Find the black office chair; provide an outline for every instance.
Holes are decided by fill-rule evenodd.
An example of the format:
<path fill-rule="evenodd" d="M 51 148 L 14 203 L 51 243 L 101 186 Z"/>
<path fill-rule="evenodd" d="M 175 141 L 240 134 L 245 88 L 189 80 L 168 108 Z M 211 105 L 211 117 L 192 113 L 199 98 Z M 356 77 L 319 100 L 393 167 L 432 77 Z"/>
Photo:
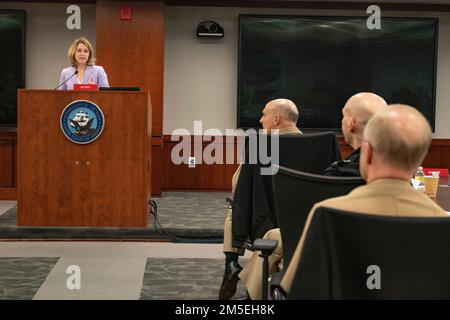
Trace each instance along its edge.
<path fill-rule="evenodd" d="M 254 135 L 246 138 L 244 157 L 247 161 L 242 166 L 232 204 L 232 217 L 233 247 L 244 247 L 250 251 L 259 250 L 265 262 L 263 268 L 267 271 L 267 263 L 268 257 L 276 246 L 276 241 L 261 239 L 255 243 L 255 239 L 262 238 L 266 232 L 278 226 L 275 210 L 272 175 L 262 174 L 263 170 L 267 170 L 271 166 L 276 171 L 280 165 L 313 173 L 322 173 L 331 163 L 341 159 L 339 147 L 336 137 L 332 132 L 297 135 L 284 135 L 278 136 L 278 146 L 271 148 L 272 139 L 265 135 Z M 263 162 L 258 156 L 269 154 L 273 157 L 274 151 L 278 151 L 278 157 L 269 164 Z M 267 298 L 267 282 L 263 281 L 263 299 Z M 256 163 L 250 163 L 258 155 Z"/>
<path fill-rule="evenodd" d="M 436 218 L 389 217 L 354 213 L 327 208 L 318 208 L 315 214 L 307 234 L 295 277 L 287 299 L 450 299 L 450 217 Z"/>
<path fill-rule="evenodd" d="M 307 216 L 314 204 L 326 199 L 347 194 L 355 188 L 366 183 L 361 177 L 337 177 L 317 175 L 294 170 L 280 166 L 277 175 L 273 176 L 273 180 L 274 196 L 277 220 L 279 225 L 282 240 L 283 254 L 283 265 L 288 266 L 301 236 Z M 271 292 L 271 296 L 279 298 L 285 296 L 280 286 L 280 282 L 285 270 L 283 270 L 278 273 L 273 274 L 270 279 Z M 268 279 L 268 274 L 265 274 L 263 279 Z"/>
<path fill-rule="evenodd" d="M 233 246 L 241 248 L 248 238 L 252 243 L 255 239 L 263 237 L 268 230 L 278 226 L 275 210 L 274 201 L 272 175 L 261 175 L 262 170 L 267 169 L 270 165 L 259 162 L 250 164 L 250 149 L 259 154 L 261 145 L 265 146 L 267 150 L 271 150 L 271 139 L 263 135 L 256 135 L 252 149 L 249 142 L 253 138 L 247 138 L 244 156 L 247 162 L 242 165 L 233 200 L 233 221 L 239 221 L 239 223 L 233 223 Z M 339 147 L 334 133 L 330 132 L 309 134 L 294 136 L 279 136 L 279 157 L 273 168 L 277 168 L 277 164 L 297 170 L 313 173 L 322 173 L 331 163 L 340 159 Z"/>
<path fill-rule="evenodd" d="M 309 212 L 315 203 L 319 202 L 326 199 L 347 194 L 355 188 L 366 183 L 361 177 L 337 177 L 317 175 L 294 170 L 280 166 L 277 175 L 273 176 L 273 183 L 276 214 L 281 233 L 283 248 L 283 259 L 284 265 L 288 265 L 298 243 Z"/>

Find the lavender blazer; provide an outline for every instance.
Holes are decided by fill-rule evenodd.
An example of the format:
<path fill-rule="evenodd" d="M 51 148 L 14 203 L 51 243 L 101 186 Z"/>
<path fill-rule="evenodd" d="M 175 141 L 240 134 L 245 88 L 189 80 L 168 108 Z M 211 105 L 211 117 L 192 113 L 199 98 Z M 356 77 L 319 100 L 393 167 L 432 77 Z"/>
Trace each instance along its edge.
<path fill-rule="evenodd" d="M 98 84 L 100 88 L 101 87 L 109 87 L 107 75 L 103 67 L 94 65 L 92 66 L 87 66 L 84 75 L 83 80 L 83 84 L 94 83 Z M 75 73 L 76 69 L 75 67 L 69 67 L 62 70 L 59 84 L 70 78 Z M 79 82 L 76 75 L 69 80 L 64 84 L 57 89 L 61 90 L 73 90 L 73 85 Z"/>

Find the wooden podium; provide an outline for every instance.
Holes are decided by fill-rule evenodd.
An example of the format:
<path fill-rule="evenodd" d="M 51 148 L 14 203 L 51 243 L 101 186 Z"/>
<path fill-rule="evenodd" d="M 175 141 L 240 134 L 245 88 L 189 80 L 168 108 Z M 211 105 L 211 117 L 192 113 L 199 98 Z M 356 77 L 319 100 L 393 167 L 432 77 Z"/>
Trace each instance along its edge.
<path fill-rule="evenodd" d="M 150 197 L 151 114 L 150 96 L 147 92 L 103 91 L 97 92 L 83 91 L 29 90 L 24 89 L 18 91 L 18 226 L 132 227 L 146 227 Z M 61 116 L 65 107 L 77 100 L 87 100 L 97 105 L 103 113 L 104 119 L 103 131 L 95 141 L 87 144 L 77 144 L 69 140 L 64 134 L 61 127 Z"/>

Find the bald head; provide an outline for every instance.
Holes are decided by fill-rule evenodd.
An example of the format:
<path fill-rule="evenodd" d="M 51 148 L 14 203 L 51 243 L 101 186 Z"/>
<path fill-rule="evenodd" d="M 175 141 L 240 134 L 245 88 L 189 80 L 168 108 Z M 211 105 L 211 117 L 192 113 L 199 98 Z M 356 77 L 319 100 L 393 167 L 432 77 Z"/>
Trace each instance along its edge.
<path fill-rule="evenodd" d="M 263 114 L 260 120 L 261 125 L 262 124 L 263 128 L 269 131 L 273 129 L 278 129 L 290 127 L 295 127 L 298 119 L 299 114 L 298 110 L 296 106 L 291 100 L 287 99 L 275 99 L 268 102 L 263 110 Z"/>
<path fill-rule="evenodd" d="M 351 145 L 355 149 L 359 148 L 361 144 L 362 134 L 367 123 L 374 114 L 381 109 L 387 107 L 386 101 L 381 97 L 373 93 L 367 92 L 363 92 L 354 95 L 348 99 L 342 111 L 343 116 L 342 125 L 342 129 L 346 142 Z"/>
<path fill-rule="evenodd" d="M 423 160 L 428 150 L 431 140 L 432 133 L 429 123 L 421 113 L 414 108 L 406 105 L 397 104 L 388 106 L 390 107 L 376 113 L 368 123 L 364 132 L 364 140 L 366 140 L 372 145 L 374 154 L 380 158 L 380 162 L 399 171 L 412 172 L 418 167 Z"/>
<path fill-rule="evenodd" d="M 367 92 L 363 92 L 354 95 L 350 97 L 344 107 L 348 111 L 349 115 L 356 119 L 360 125 L 365 126 L 370 119 L 378 110 L 382 108 L 387 107 L 386 101 L 381 97 L 373 93 Z"/>

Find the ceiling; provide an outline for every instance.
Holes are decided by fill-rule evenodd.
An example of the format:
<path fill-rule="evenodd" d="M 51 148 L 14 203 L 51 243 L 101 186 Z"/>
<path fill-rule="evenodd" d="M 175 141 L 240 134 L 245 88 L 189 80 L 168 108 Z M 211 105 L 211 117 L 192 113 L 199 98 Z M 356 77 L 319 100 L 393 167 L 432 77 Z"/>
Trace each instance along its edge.
<path fill-rule="evenodd" d="M 372 4 L 383 3 L 394 3 L 405 4 L 405 3 L 412 4 L 410 3 L 419 4 L 437 4 L 450 5 L 450 0 L 308 0 L 308 2 L 355 2 Z M 300 1 L 302 2 L 306 2 L 306 0 L 304 1 Z"/>
<path fill-rule="evenodd" d="M 204 6 L 230 6 L 265 7 L 280 7 L 325 8 L 335 7 L 340 8 L 359 8 L 362 6 L 373 4 L 386 4 L 386 10 L 400 8 L 411 9 L 416 11 L 425 10 L 450 11 L 450 0 L 158 0 L 168 5 L 174 5 L 181 6 L 185 5 Z M 159 1 L 157 0 L 145 0 L 148 1 Z"/>
<path fill-rule="evenodd" d="M 450 6 L 450 0 L 122 0 L 122 2 L 136 1 L 151 2 L 162 2 L 171 5 L 202 5 L 206 6 L 210 5 L 215 6 L 219 5 L 222 6 L 243 6 L 241 5 L 249 6 L 262 7 L 266 5 L 272 7 L 283 7 L 309 5 L 320 4 L 322 5 L 344 3 L 344 5 L 360 5 L 365 3 L 370 4 L 393 4 L 406 5 L 417 4 L 422 6 L 426 5 L 435 6 Z M 97 0 L 79 0 L 75 1 L 71 0 L 22 0 L 14 2 L 62 2 L 95 3 Z"/>

